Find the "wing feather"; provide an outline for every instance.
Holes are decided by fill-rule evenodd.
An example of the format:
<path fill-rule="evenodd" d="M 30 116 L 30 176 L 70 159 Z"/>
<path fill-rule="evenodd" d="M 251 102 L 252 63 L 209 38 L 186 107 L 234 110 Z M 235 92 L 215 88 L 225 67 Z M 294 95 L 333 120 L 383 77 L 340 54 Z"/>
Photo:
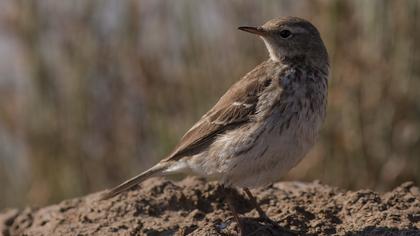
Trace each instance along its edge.
<path fill-rule="evenodd" d="M 218 135 L 242 125 L 251 120 L 256 111 L 259 96 L 263 90 L 271 84 L 271 78 L 260 74 L 266 69 L 268 62 L 264 62 L 249 73 L 242 79 L 233 85 L 220 99 L 213 108 L 202 117 L 181 139 L 179 143 L 174 150 L 164 161 L 172 161 L 177 160 L 184 156 L 192 155 L 200 152 L 209 145 Z"/>

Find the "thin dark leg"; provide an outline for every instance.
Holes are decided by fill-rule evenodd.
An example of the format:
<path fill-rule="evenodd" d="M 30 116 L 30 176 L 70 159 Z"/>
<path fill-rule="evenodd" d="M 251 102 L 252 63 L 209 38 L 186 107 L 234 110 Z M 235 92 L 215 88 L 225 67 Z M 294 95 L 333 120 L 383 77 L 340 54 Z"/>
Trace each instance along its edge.
<path fill-rule="evenodd" d="M 252 203 L 254 207 L 257 211 L 259 215 L 260 218 L 264 220 L 269 220 L 269 218 L 266 214 L 261 208 L 257 201 L 257 199 L 253 196 L 251 192 L 248 188 L 245 188 L 243 189 Z"/>
<path fill-rule="evenodd" d="M 281 230 L 291 234 L 291 235 L 295 235 L 297 233 L 293 231 L 285 228 L 278 225 L 278 223 L 270 219 L 266 214 L 261 208 L 258 203 L 256 198 L 252 195 L 251 191 L 247 188 L 245 188 L 243 189 L 254 206 L 258 213 L 261 220 L 270 224 L 281 229 Z M 257 231 L 253 233 L 255 233 L 259 231 L 258 229 Z"/>
<path fill-rule="evenodd" d="M 239 230 L 238 236 L 239 235 L 244 235 L 245 232 L 243 223 L 242 223 L 236 210 L 234 204 L 234 198 L 233 194 L 235 190 L 233 189 L 227 188 L 223 186 L 222 185 L 224 193 L 226 197 L 228 205 L 233 215 L 235 220 L 237 223 Z"/>

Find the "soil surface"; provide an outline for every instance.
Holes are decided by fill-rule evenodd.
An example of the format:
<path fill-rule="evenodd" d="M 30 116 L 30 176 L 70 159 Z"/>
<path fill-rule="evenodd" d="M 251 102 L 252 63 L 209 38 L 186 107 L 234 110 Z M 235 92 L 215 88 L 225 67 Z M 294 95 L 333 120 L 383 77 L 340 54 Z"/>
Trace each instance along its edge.
<path fill-rule="evenodd" d="M 156 177 L 147 181 L 135 189 L 108 200 L 99 201 L 100 192 L 80 198 L 64 201 L 58 204 L 38 209 L 30 208 L 22 210 L 11 209 L 0 212 L 0 232 L 4 235 L 146 235 L 154 236 L 163 235 L 237 235 L 238 228 L 228 207 L 221 187 L 214 182 L 209 183 L 197 178 L 188 178 L 176 183 Z M 234 195 L 236 207 L 245 226 L 245 235 L 416 235 L 420 235 L 420 191 L 412 182 L 405 183 L 388 193 L 379 194 L 370 190 L 347 191 L 317 183 L 283 182 L 264 188 L 252 190 L 268 215 L 276 224 L 259 221 L 257 211 L 252 209 L 252 205 L 241 191 Z"/>

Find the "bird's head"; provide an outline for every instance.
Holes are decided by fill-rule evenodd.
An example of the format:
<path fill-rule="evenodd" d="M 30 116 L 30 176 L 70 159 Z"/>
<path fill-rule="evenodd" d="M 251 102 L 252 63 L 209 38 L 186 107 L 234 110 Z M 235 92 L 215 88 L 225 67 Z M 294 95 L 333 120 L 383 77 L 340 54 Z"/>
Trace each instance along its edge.
<path fill-rule="evenodd" d="M 321 64 L 328 64 L 328 55 L 326 49 L 318 31 L 309 21 L 296 17 L 284 17 L 273 19 L 258 27 L 251 27 L 247 26 L 239 27 L 238 29 L 261 36 L 269 52 L 271 59 L 275 61 L 284 61 L 296 59 L 303 59 L 310 63 L 315 63 L 315 65 Z"/>

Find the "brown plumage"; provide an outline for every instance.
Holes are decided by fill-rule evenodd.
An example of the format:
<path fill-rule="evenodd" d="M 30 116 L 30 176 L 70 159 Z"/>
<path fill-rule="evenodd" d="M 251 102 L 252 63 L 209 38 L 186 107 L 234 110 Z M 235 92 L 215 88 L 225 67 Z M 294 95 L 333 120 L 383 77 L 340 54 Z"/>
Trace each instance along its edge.
<path fill-rule="evenodd" d="M 181 139 L 179 143 L 168 157 L 162 161 L 173 161 L 180 157 L 193 154 L 195 152 L 199 151 L 200 147 L 205 147 L 219 134 L 231 129 L 234 129 L 244 123 L 249 121 L 255 113 L 256 107 L 260 94 L 265 88 L 271 84 L 272 79 L 260 75 L 268 66 L 269 62 L 261 64 L 257 67 L 247 76 L 246 76 L 231 87 L 220 99 L 213 108 L 204 115 Z"/>
<path fill-rule="evenodd" d="M 251 195 L 247 188 L 270 184 L 278 179 L 299 162 L 313 145 L 325 117 L 329 68 L 328 55 L 319 33 L 315 27 L 307 21 L 296 17 L 272 19 L 260 27 L 240 27 L 239 29 L 259 35 L 267 47 L 270 58 L 259 65 L 232 86 L 220 99 L 181 139 L 170 155 L 148 170 L 107 192 L 102 198 L 112 197 L 153 176 L 183 172 L 217 180 L 222 184 L 229 187 L 245 187 L 247 195 Z M 258 213 L 263 214 L 260 208 Z"/>

